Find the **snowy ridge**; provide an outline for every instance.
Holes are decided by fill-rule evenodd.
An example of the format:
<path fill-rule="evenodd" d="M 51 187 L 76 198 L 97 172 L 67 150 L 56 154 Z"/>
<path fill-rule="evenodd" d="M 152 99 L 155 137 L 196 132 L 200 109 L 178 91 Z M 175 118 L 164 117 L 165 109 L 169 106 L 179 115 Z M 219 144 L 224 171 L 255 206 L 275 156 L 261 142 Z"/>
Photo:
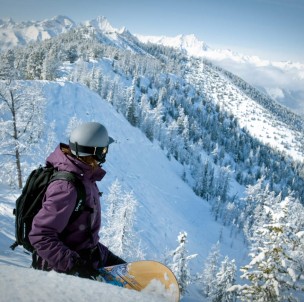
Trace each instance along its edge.
<path fill-rule="evenodd" d="M 275 148 L 287 154 L 294 159 L 301 161 L 303 160 L 304 136 L 303 137 L 304 121 L 300 117 L 290 112 L 285 108 L 281 106 L 265 95 L 259 94 L 251 87 L 247 83 L 222 69 L 212 65 L 205 61 L 196 67 L 192 66 L 191 72 L 187 77 L 188 81 L 201 88 L 207 95 L 209 99 L 217 103 L 221 109 L 232 114 L 238 119 L 240 126 L 246 128 L 252 136 L 257 138 L 263 143 Z"/>
<path fill-rule="evenodd" d="M 210 47 L 204 42 L 199 40 L 193 35 L 179 35 L 175 37 L 157 36 L 145 36 L 137 34 L 137 38 L 144 43 L 148 42 L 167 46 L 186 51 L 190 56 L 201 57 L 207 59 L 237 75 L 256 87 L 267 93 L 278 102 L 290 108 L 298 114 L 304 115 L 304 64 L 297 62 L 275 62 L 261 58 L 257 56 L 250 56 L 241 54 L 228 49 L 215 49 Z"/>

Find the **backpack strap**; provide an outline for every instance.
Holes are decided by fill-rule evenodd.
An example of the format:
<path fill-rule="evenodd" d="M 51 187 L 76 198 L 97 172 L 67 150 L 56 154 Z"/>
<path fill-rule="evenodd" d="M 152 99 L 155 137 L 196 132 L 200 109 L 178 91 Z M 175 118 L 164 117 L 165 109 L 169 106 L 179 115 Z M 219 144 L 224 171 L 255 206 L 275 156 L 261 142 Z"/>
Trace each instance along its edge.
<path fill-rule="evenodd" d="M 75 208 L 69 220 L 69 224 L 70 223 L 76 220 L 80 215 L 83 211 L 87 211 L 91 214 L 93 213 L 93 209 L 90 207 L 85 205 L 86 197 L 86 193 L 85 188 L 82 182 L 74 173 L 65 171 L 56 171 L 52 177 L 50 182 L 57 180 L 66 180 L 74 184 L 75 187 L 77 191 L 77 200 Z M 90 238 L 90 240 L 93 244 L 93 239 L 91 229 L 91 215 L 89 215 L 87 226 L 88 228 L 88 234 Z"/>
<path fill-rule="evenodd" d="M 77 199 L 75 208 L 73 213 L 71 217 L 74 221 L 78 217 L 81 212 L 85 209 L 86 193 L 84 185 L 82 182 L 74 173 L 65 171 L 56 171 L 52 177 L 50 181 L 51 182 L 58 180 L 65 180 L 71 182 L 75 187 L 77 191 Z"/>

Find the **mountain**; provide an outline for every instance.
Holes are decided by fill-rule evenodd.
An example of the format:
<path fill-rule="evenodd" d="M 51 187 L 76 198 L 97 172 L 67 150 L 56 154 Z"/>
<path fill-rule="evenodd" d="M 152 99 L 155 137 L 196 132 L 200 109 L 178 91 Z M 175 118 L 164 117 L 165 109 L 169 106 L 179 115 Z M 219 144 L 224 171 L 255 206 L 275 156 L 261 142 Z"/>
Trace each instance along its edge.
<path fill-rule="evenodd" d="M 286 109 L 286 107 L 280 105 L 266 94 L 260 92 L 240 78 L 229 72 L 209 62 L 205 61 L 203 66 L 198 66 L 192 69 L 187 76 L 188 81 L 201 88 L 209 98 L 214 100 L 222 110 L 232 114 L 238 119 L 240 126 L 246 128 L 249 133 L 267 145 L 274 146 L 279 150 L 287 154 L 296 160 L 302 161 L 303 156 L 302 147 L 304 143 L 303 136 L 301 132 L 304 127 L 304 120 L 294 113 Z"/>
<path fill-rule="evenodd" d="M 134 36 L 124 27 L 120 29 L 117 29 L 112 26 L 106 18 L 102 16 L 90 21 L 83 22 L 80 26 L 91 29 L 95 33 L 96 37 L 100 42 L 112 45 L 122 49 L 133 51 L 137 53 L 143 53 L 142 49 L 137 45 L 139 40 Z"/>
<path fill-rule="evenodd" d="M 275 62 L 268 60 L 259 58 L 258 56 L 251 56 L 245 55 L 226 49 L 214 49 L 210 47 L 204 42 L 197 39 L 193 34 L 187 35 L 179 35 L 175 37 L 157 36 L 145 36 L 136 34 L 136 38 L 145 43 L 149 42 L 172 47 L 186 51 L 189 55 L 206 58 L 215 64 L 237 75 L 267 94 L 279 103 L 292 110 L 297 114 L 304 115 L 304 64 L 296 62 Z"/>
<path fill-rule="evenodd" d="M 249 83 L 268 95 L 279 103 L 300 115 L 304 115 L 304 64 L 295 62 L 275 62 L 255 56 L 250 56 L 237 53 L 227 49 L 214 49 L 210 47 L 203 41 L 198 40 L 193 34 L 185 35 L 179 35 L 175 37 L 157 36 L 145 36 L 138 34 L 132 34 L 125 28 L 117 29 L 112 26 L 105 17 L 102 16 L 90 21 L 85 21 L 77 25 L 70 18 L 63 16 L 57 16 L 49 20 L 39 21 L 30 21 L 19 23 L 15 23 L 12 19 L 6 20 L 0 20 L 0 51 L 14 46 L 25 45 L 30 42 L 48 39 L 76 27 L 84 25 L 95 29 L 99 32 L 103 32 L 104 36 L 116 40 L 117 46 L 126 47 L 132 50 L 141 51 L 137 44 L 137 38 L 141 41 L 145 43 L 149 42 L 172 47 L 177 49 L 186 51 L 189 55 L 202 57 L 207 59 L 237 75 L 245 80 Z"/>
<path fill-rule="evenodd" d="M 42 41 L 58 35 L 71 29 L 77 25 L 70 18 L 63 16 L 57 16 L 49 20 L 37 21 L 29 21 L 18 23 L 14 22 L 12 19 L 4 20 L 0 19 L 0 49 L 3 50 L 13 47 L 26 45 L 31 42 Z"/>

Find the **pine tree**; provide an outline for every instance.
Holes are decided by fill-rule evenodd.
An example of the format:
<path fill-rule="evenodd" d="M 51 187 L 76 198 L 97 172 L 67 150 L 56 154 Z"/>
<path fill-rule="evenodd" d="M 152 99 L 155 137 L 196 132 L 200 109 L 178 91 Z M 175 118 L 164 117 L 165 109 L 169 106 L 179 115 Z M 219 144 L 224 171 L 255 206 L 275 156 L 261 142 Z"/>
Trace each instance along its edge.
<path fill-rule="evenodd" d="M 18 70 L 16 65 L 18 65 L 18 61 L 16 62 L 15 54 L 13 50 L 9 49 L 8 50 L 2 53 L 0 59 L 0 80 L 4 80 L 9 81 L 16 79 L 17 79 L 18 75 Z"/>
<path fill-rule="evenodd" d="M 187 293 L 187 288 L 194 280 L 193 276 L 192 276 L 188 265 L 190 261 L 191 260 L 197 256 L 197 254 L 187 255 L 188 253 L 186 246 L 187 242 L 187 233 L 185 232 L 180 232 L 178 236 L 178 239 L 179 245 L 175 250 L 170 252 L 168 256 L 172 257 L 172 263 L 169 264 L 169 266 L 172 270 L 176 277 L 178 281 L 179 286 L 181 295 L 185 295 L 186 291 Z"/>
<path fill-rule="evenodd" d="M 55 80 L 58 75 L 57 72 L 58 67 L 59 69 L 60 62 L 56 55 L 55 50 L 50 50 L 43 61 L 42 66 L 41 77 L 43 80 L 47 80 L 51 81 Z"/>
<path fill-rule="evenodd" d="M 215 195 L 219 197 L 224 204 L 227 200 L 228 194 L 229 193 L 230 183 L 231 172 L 229 168 L 230 167 L 221 167 L 217 179 L 217 186 Z"/>
<path fill-rule="evenodd" d="M 110 248 L 117 255 L 122 257 L 126 260 L 131 261 L 142 259 L 144 258 L 144 253 L 141 246 L 141 242 L 138 240 L 138 236 L 134 229 L 135 218 L 137 202 L 133 193 L 131 192 L 124 192 L 119 181 L 115 180 L 110 187 L 108 196 L 105 198 L 108 205 L 105 217 L 106 222 L 104 227 L 102 228 L 101 233 L 102 242 Z"/>
<path fill-rule="evenodd" d="M 27 75 L 27 79 L 31 80 L 38 79 L 42 79 L 43 61 L 44 63 L 45 55 L 45 48 L 44 50 L 42 46 L 37 46 L 32 48 L 28 58 L 27 63 L 26 69 Z"/>
<path fill-rule="evenodd" d="M 290 220 L 296 202 L 287 197 L 282 201 L 278 199 L 274 200 L 266 200 L 263 208 L 267 214 L 264 221 L 257 222 L 257 226 L 253 225 L 253 230 L 251 254 L 252 259 L 250 263 L 241 269 L 243 273 L 242 278 L 247 279 L 251 283 L 239 287 L 239 293 L 242 301 L 289 301 L 298 301 L 294 295 L 297 291 L 299 292 L 304 290 L 303 279 L 303 260 L 298 260 L 303 256 L 304 242 L 302 232 L 296 222 Z M 303 218 L 303 211 L 298 206 L 298 210 L 302 211 L 301 217 Z"/>
<path fill-rule="evenodd" d="M 126 115 L 127 119 L 130 123 L 131 125 L 136 126 L 137 126 L 138 122 L 137 119 L 137 108 L 136 93 L 136 89 L 137 77 L 134 77 L 131 88 L 130 87 L 129 97 Z"/>
<path fill-rule="evenodd" d="M 204 267 L 202 274 L 201 280 L 203 296 L 208 297 L 212 291 L 213 281 L 218 269 L 219 263 L 220 254 L 219 241 L 217 244 L 213 245 L 209 254 L 205 262 Z"/>
<path fill-rule="evenodd" d="M 107 210 L 106 210 L 104 215 L 105 223 L 101 231 L 101 233 L 102 241 L 106 244 L 104 245 L 110 246 L 113 244 L 112 241 L 113 237 L 115 234 L 116 230 L 114 226 L 115 222 L 115 213 L 119 210 L 119 206 L 122 202 L 122 188 L 120 183 L 117 178 L 111 185 L 109 188 L 109 192 L 107 196 L 105 198 L 105 202 L 107 205 Z"/>
<path fill-rule="evenodd" d="M 228 290 L 235 284 L 236 270 L 235 260 L 231 260 L 226 256 L 222 262 L 218 272 L 217 272 L 211 287 L 208 300 L 214 302 L 232 302 L 236 300 L 236 293 Z"/>

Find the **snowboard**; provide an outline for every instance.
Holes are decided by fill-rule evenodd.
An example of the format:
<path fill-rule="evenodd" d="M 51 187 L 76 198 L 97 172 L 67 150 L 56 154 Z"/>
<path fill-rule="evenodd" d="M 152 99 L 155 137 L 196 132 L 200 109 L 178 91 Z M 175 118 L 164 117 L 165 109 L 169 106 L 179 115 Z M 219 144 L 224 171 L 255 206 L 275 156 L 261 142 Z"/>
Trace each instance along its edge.
<path fill-rule="evenodd" d="M 170 269 L 162 263 L 155 261 L 143 260 L 145 261 L 137 261 L 108 267 L 100 268 L 100 276 L 99 281 L 126 288 L 149 293 L 153 293 L 161 295 L 170 301 L 175 302 L 179 301 L 180 297 L 179 288 L 176 278 Z"/>

